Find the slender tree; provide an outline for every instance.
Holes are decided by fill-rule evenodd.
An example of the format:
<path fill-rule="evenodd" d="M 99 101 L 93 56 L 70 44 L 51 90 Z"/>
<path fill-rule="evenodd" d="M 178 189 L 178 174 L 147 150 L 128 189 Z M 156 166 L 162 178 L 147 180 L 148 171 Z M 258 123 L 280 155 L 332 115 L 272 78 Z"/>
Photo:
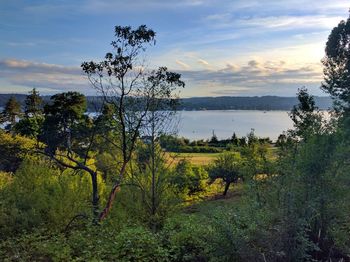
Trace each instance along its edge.
<path fill-rule="evenodd" d="M 108 141 L 111 146 L 116 146 L 120 151 L 122 158 L 122 163 L 119 170 L 105 207 L 100 216 L 100 221 L 104 219 L 109 213 L 116 195 L 127 170 L 127 166 L 131 159 L 134 151 L 136 143 L 151 107 L 152 95 L 152 90 L 155 84 L 159 85 L 161 92 L 159 99 L 165 99 L 170 97 L 173 91 L 173 87 L 180 86 L 184 86 L 184 84 L 180 79 L 180 74 L 170 72 L 164 67 L 154 71 L 150 71 L 146 69 L 144 59 L 140 56 L 145 52 L 147 46 L 155 44 L 155 32 L 143 25 L 135 29 L 128 27 L 115 26 L 115 39 L 111 44 L 114 52 L 107 53 L 104 60 L 100 62 L 86 62 L 82 63 L 82 69 L 87 75 L 91 84 L 103 97 L 104 103 L 113 105 L 114 110 L 113 114 L 113 118 L 117 120 L 116 131 L 119 136 L 120 143 L 117 144 L 112 141 Z M 159 79 L 160 81 L 151 82 L 153 79 Z"/>

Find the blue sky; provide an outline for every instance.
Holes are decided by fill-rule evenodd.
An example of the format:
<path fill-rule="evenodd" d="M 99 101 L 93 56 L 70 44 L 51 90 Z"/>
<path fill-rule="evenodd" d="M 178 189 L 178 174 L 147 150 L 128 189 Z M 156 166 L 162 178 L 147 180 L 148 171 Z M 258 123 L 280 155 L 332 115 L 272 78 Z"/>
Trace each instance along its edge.
<path fill-rule="evenodd" d="M 74 90 L 93 95 L 94 91 L 80 70 L 81 62 L 89 60 L 101 60 L 106 52 L 110 51 L 110 43 L 113 39 L 113 29 L 115 25 L 127 25 L 136 26 L 144 24 L 156 31 L 157 45 L 147 50 L 149 67 L 166 66 L 171 70 L 181 73 L 186 83 L 186 88 L 181 92 L 182 97 L 201 96 L 220 96 L 224 95 L 241 96 L 270 95 L 293 96 L 299 87 L 306 86 L 314 95 L 323 95 L 319 88 L 322 78 L 322 69 L 320 61 L 324 54 L 324 46 L 331 29 L 337 25 L 339 21 L 348 17 L 349 1 L 337 0 L 278 0 L 178 0 L 174 1 L 158 0 L 58 0 L 54 1 L 46 0 L 0 0 L 0 93 L 26 93 L 35 86 L 43 94 L 50 94 L 70 90 Z"/>

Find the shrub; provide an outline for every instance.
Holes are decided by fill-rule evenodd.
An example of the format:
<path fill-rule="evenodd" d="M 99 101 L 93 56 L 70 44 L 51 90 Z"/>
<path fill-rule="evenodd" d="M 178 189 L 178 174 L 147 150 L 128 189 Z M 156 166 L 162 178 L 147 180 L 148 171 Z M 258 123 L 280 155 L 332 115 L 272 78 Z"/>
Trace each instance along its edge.
<path fill-rule="evenodd" d="M 90 182 L 87 176 L 74 175 L 70 172 L 63 172 L 52 166 L 43 160 L 25 160 L 13 176 L 12 182 L 6 185 L 0 192 L 0 205 L 1 209 L 0 218 L 0 232 L 9 235 L 20 232 L 23 230 L 32 230 L 38 227 L 44 226 L 45 228 L 62 229 L 67 224 L 70 219 L 78 213 L 86 211 L 88 206 L 88 198 L 90 198 Z"/>
<path fill-rule="evenodd" d="M 168 220 L 164 227 L 162 233 L 163 241 L 169 250 L 171 261 L 196 261 L 200 262 L 209 261 L 210 241 L 208 241 L 209 237 L 212 232 L 211 228 L 202 221 L 197 217 L 193 216 L 188 216 L 185 215 L 181 216 L 176 216 Z"/>

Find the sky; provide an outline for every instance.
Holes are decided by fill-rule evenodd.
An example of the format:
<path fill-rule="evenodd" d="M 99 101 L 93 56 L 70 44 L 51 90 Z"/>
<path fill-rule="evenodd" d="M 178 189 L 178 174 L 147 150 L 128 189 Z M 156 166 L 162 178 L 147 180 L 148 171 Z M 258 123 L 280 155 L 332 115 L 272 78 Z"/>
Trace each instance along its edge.
<path fill-rule="evenodd" d="M 113 30 L 116 25 L 136 27 L 143 24 L 156 31 L 156 45 L 147 49 L 147 63 L 150 68 L 165 66 L 171 70 L 181 74 L 187 86 L 181 91 L 181 97 L 208 96 L 261 96 L 266 95 L 293 96 L 301 86 L 306 86 L 313 95 L 325 95 L 319 88 L 322 78 L 322 67 L 321 60 L 324 55 L 324 49 L 329 33 L 340 21 L 348 18 L 350 4 L 348 0 L 198 0 L 56 0 L 0 0 L 0 93 L 26 93 L 35 87 L 44 95 L 74 90 L 93 96 L 95 92 L 82 72 L 80 65 L 83 61 L 101 61 L 106 53 L 111 51 L 110 43 L 114 38 Z"/>

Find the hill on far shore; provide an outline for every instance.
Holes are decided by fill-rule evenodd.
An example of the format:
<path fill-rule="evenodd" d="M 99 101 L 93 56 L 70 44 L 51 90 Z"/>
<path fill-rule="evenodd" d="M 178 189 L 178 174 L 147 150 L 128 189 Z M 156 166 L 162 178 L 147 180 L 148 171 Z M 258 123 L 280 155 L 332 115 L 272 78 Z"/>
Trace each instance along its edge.
<path fill-rule="evenodd" d="M 240 97 L 236 96 L 223 96 L 221 97 L 202 97 L 182 98 L 180 103 L 179 110 L 291 110 L 293 106 L 299 102 L 296 97 L 265 96 Z M 329 97 L 325 97 L 315 96 L 316 105 L 322 110 L 326 110 L 332 106 L 332 99 Z M 23 105 L 26 95 L 22 94 L 0 94 L 0 107 L 4 107 L 5 104 L 11 96 L 15 96 L 18 101 Z M 88 111 L 95 111 L 101 104 L 101 97 L 95 96 L 87 96 L 88 106 Z M 44 102 L 49 102 L 51 96 L 43 96 Z"/>

